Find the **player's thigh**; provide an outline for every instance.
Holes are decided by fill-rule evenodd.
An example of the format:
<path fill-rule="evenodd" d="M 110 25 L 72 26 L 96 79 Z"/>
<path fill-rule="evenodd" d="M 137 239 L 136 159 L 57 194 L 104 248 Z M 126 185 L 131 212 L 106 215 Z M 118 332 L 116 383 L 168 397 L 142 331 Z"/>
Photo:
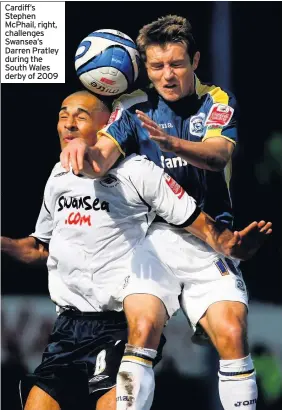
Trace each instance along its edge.
<path fill-rule="evenodd" d="M 144 316 L 157 325 L 164 325 L 168 318 L 167 310 L 163 302 L 159 297 L 149 294 L 131 294 L 126 297 L 124 301 L 124 310 L 129 324 L 133 324 L 136 320 L 140 320 L 140 315 Z"/>
<path fill-rule="evenodd" d="M 200 323 L 205 329 L 210 334 L 215 335 L 222 332 L 227 324 L 230 324 L 232 327 L 232 323 L 237 324 L 245 330 L 247 326 L 247 307 L 243 302 L 229 301 L 224 300 L 212 304 L 208 308 L 204 315 L 200 320 Z"/>
<path fill-rule="evenodd" d="M 37 386 L 33 386 L 29 394 L 25 405 L 24 410 L 60 410 L 60 407 L 58 403 L 48 394 L 43 390 Z"/>
<path fill-rule="evenodd" d="M 103 395 L 103 396 L 98 399 L 96 406 L 93 410 L 116 410 L 116 388 L 114 387 Z"/>
<path fill-rule="evenodd" d="M 213 312 L 212 305 L 222 301 L 237 302 L 241 302 L 241 304 L 248 306 L 248 294 L 243 280 L 240 271 L 235 268 L 230 261 L 218 256 L 216 258 L 210 261 L 207 265 L 196 270 L 192 280 L 189 278 L 183 281 L 184 285 L 180 299 L 181 307 L 188 318 L 194 330 L 195 330 L 198 322 L 203 318 L 210 307 Z"/>
<path fill-rule="evenodd" d="M 164 262 L 149 238 L 145 238 L 141 245 L 136 248 L 132 262 L 132 273 L 123 291 L 123 296 L 125 312 L 128 320 L 134 320 L 134 318 L 146 316 L 162 322 L 164 318 L 172 316 L 179 308 L 179 302 L 178 297 L 181 292 L 181 286 L 179 281 L 174 274 L 173 270 Z"/>

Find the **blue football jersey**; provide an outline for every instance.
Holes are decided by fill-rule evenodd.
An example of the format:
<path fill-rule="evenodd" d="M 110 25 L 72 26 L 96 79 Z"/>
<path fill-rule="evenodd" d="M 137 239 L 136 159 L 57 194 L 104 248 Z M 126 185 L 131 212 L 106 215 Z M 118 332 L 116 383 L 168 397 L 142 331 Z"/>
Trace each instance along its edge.
<path fill-rule="evenodd" d="M 113 140 L 122 154 L 126 156 L 135 153 L 146 156 L 160 166 L 184 188 L 189 194 L 195 198 L 200 208 L 216 219 L 231 225 L 233 219 L 229 186 L 231 175 L 231 160 L 222 172 L 215 172 L 204 170 L 191 165 L 172 152 L 163 152 L 155 141 L 149 140 L 148 131 L 142 128 L 140 121 L 135 113 L 136 109 L 143 111 L 169 135 L 190 141 L 199 142 L 214 137 L 223 137 L 236 144 L 237 139 L 236 116 L 236 100 L 230 92 L 214 85 L 202 84 L 195 75 L 195 93 L 175 102 L 167 102 L 153 89 L 136 91 L 131 94 L 121 96 L 114 104 L 113 111 L 108 125 L 98 133 L 98 137 L 105 135 Z"/>

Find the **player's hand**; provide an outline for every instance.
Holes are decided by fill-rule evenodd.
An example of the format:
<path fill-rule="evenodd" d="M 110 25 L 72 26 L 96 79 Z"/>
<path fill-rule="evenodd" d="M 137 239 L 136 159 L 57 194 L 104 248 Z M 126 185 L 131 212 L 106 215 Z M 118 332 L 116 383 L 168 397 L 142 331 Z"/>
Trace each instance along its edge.
<path fill-rule="evenodd" d="M 92 158 L 90 149 L 83 139 L 79 138 L 75 138 L 75 139 L 69 142 L 65 148 L 61 151 L 60 158 L 61 164 L 68 172 L 71 166 L 73 171 L 76 175 L 80 173 L 84 173 L 88 175 L 94 176 L 95 171 L 97 173 L 101 171 L 97 164 Z"/>
<path fill-rule="evenodd" d="M 230 254 L 228 256 L 242 260 L 246 260 L 252 257 L 258 250 L 261 246 L 265 240 L 272 232 L 272 222 L 267 222 L 263 221 L 258 222 L 254 222 L 249 225 L 241 231 L 235 231 L 232 239 L 227 242 L 223 247 L 225 248 L 224 253 Z"/>
<path fill-rule="evenodd" d="M 175 151 L 178 138 L 171 136 L 170 136 L 166 133 L 149 117 L 143 112 L 139 110 L 136 110 L 137 117 L 138 117 L 141 122 L 141 126 L 146 129 L 149 133 L 149 137 L 157 143 L 162 151 L 167 152 Z"/>

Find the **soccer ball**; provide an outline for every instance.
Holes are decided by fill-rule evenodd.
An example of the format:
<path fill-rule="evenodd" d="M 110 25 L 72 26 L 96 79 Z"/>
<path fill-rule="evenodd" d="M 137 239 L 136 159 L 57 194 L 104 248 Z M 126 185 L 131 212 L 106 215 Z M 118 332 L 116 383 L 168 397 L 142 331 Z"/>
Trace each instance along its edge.
<path fill-rule="evenodd" d="M 95 93 L 106 96 L 114 96 L 127 90 L 134 82 L 138 78 L 140 57 L 135 44 L 131 38 L 120 31 L 108 29 L 93 31 L 81 42 L 76 52 L 75 59 L 75 68 L 78 76 L 85 87 Z"/>

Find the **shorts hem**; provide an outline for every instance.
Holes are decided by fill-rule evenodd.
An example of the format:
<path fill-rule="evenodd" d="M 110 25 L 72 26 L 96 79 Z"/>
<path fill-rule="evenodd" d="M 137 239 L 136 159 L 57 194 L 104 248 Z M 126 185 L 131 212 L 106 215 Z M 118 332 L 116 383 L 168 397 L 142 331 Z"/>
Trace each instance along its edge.
<path fill-rule="evenodd" d="M 174 315 L 179 308 L 179 306 L 176 307 L 178 308 L 170 308 L 168 307 L 170 303 L 166 299 L 155 293 L 149 292 L 147 290 L 143 291 L 141 290 L 137 291 L 135 290 L 130 293 L 127 293 L 123 298 L 123 302 L 122 302 L 124 305 L 124 301 L 128 295 L 129 296 L 136 294 L 145 294 L 151 296 L 157 297 L 163 304 L 165 308 L 169 319 Z"/>
<path fill-rule="evenodd" d="M 244 304 L 247 308 L 248 310 L 248 302 L 245 300 L 237 298 L 233 297 L 235 298 L 231 298 L 217 299 L 210 302 L 201 310 L 201 313 L 197 314 L 198 319 L 195 321 L 190 318 L 188 314 L 188 317 L 190 322 L 193 330 L 195 333 L 196 327 L 199 321 L 203 316 L 210 306 L 218 302 L 229 302 L 227 301 L 235 302 L 239 302 Z"/>

